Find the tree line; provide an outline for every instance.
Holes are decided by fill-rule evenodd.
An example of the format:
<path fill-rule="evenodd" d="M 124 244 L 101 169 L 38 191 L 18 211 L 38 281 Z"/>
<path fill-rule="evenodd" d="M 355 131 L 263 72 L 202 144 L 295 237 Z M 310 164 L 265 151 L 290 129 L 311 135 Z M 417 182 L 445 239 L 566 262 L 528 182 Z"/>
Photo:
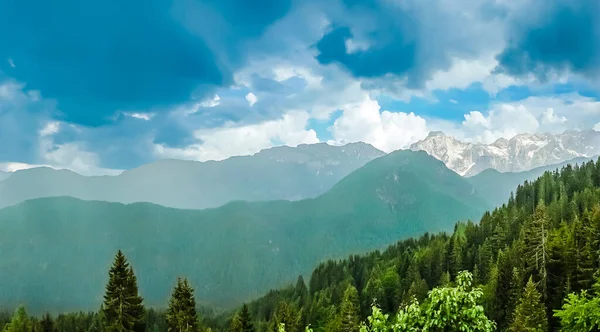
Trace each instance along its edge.
<path fill-rule="evenodd" d="M 134 272 L 122 253 L 118 252 L 109 273 L 109 280 L 101 309 L 97 313 L 69 315 L 82 326 L 64 327 L 65 319 L 59 316 L 54 319 L 48 315 L 39 320 L 27 317 L 24 308 L 19 308 L 3 329 L 10 331 L 195 331 L 211 329 L 218 331 L 247 332 L 299 332 L 309 329 L 316 332 L 335 331 L 356 332 L 397 331 L 598 331 L 600 327 L 600 160 L 547 172 L 537 180 L 520 185 L 503 206 L 484 214 L 479 223 L 459 222 L 452 233 L 429 234 L 401 241 L 385 250 L 322 263 L 312 273 L 307 284 L 301 275 L 294 285 L 274 290 L 238 310 L 224 313 L 208 320 L 198 315 L 193 290 L 187 279 L 178 279 L 165 313 L 144 309 Z"/>

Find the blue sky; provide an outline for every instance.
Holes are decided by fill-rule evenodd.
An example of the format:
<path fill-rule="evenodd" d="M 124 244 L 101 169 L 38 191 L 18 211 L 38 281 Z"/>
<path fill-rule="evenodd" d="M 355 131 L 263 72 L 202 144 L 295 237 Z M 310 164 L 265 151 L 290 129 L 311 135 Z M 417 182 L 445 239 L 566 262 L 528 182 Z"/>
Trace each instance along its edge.
<path fill-rule="evenodd" d="M 441 130 L 465 140 L 485 143 L 520 133 L 561 132 L 567 129 L 600 129 L 600 4 L 595 0 L 570 1 L 566 0 L 334 0 L 328 1 L 304 0 L 194 0 L 104 1 L 100 2 L 23 0 L 1 2 L 0 11 L 0 169 L 12 170 L 38 164 L 71 169 L 84 174 L 111 174 L 162 158 L 218 160 L 234 155 L 248 155 L 279 144 L 368 142 L 385 151 L 405 148 L 434 130 Z"/>

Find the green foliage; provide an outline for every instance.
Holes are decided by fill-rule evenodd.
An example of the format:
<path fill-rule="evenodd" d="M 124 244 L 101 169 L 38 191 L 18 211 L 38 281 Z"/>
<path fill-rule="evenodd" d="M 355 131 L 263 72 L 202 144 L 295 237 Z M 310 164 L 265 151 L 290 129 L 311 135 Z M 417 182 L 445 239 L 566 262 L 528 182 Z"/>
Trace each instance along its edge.
<path fill-rule="evenodd" d="M 31 332 L 33 328 L 33 325 L 24 307 L 20 305 L 16 310 L 10 322 L 4 328 L 3 332 Z"/>
<path fill-rule="evenodd" d="M 174 289 L 168 306 L 166 318 L 169 332 L 195 332 L 199 331 L 198 316 L 196 310 L 196 304 L 194 296 L 194 291 L 186 278 L 177 278 L 177 283 Z"/>
<path fill-rule="evenodd" d="M 230 332 L 254 332 L 255 330 L 253 325 L 251 316 L 247 305 L 245 303 L 239 312 L 235 314 L 232 320 L 230 328 Z"/>
<path fill-rule="evenodd" d="M 554 316 L 559 317 L 563 330 L 563 331 L 576 332 L 588 332 L 600 330 L 600 277 L 594 286 L 594 296 L 589 296 L 587 290 L 583 290 L 578 294 L 572 293 L 568 295 L 561 309 L 555 311 Z"/>
<path fill-rule="evenodd" d="M 52 318 L 49 313 L 46 313 L 43 317 L 40 323 L 41 328 L 41 332 L 54 332 L 54 322 Z"/>
<path fill-rule="evenodd" d="M 482 306 L 477 303 L 482 294 L 481 290 L 471 288 L 472 276 L 469 272 L 463 271 L 458 273 L 455 287 L 445 287 L 435 288 L 430 292 L 426 301 L 421 305 L 415 300 L 400 310 L 396 316 L 395 320 L 390 320 L 388 314 L 383 314 L 379 308 L 373 307 L 371 316 L 367 318 L 368 323 L 361 326 L 361 332 L 376 332 L 427 331 L 479 331 L 486 332 L 495 330 L 495 324 L 486 317 Z"/>
<path fill-rule="evenodd" d="M 344 294 L 344 298 L 341 305 L 340 312 L 340 326 L 339 331 L 344 332 L 358 332 L 360 319 L 359 312 L 359 300 L 358 293 L 355 287 L 349 284 Z"/>
<path fill-rule="evenodd" d="M 546 315 L 546 309 L 543 303 L 541 295 L 531 277 L 530 277 L 525 287 L 524 292 L 516 308 L 514 319 L 510 327 L 510 331 L 515 332 L 544 332 L 548 331 L 548 323 Z"/>
<path fill-rule="evenodd" d="M 145 331 L 145 311 L 142 303 L 143 299 L 138 294 L 137 280 L 132 268 L 127 261 L 123 253 L 119 250 L 116 255 L 112 266 L 109 272 L 109 280 L 106 286 L 106 292 L 104 296 L 104 301 L 101 309 L 104 321 L 104 328 L 108 331 L 119 331 L 117 332 L 129 331 L 136 332 Z"/>

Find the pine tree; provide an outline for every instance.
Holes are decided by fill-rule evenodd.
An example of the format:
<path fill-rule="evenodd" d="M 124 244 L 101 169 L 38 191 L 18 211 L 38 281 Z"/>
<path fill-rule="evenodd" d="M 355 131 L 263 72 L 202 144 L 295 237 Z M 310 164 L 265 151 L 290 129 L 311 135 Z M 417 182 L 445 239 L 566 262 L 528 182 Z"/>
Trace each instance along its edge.
<path fill-rule="evenodd" d="M 292 306 L 290 306 L 286 301 L 281 301 L 278 305 L 274 316 L 272 320 L 271 331 L 277 332 L 279 328 L 280 324 L 285 324 L 285 332 L 297 332 L 298 324 L 298 319 L 297 314 Z"/>
<path fill-rule="evenodd" d="M 40 323 L 41 329 L 42 332 L 54 332 L 54 323 L 52 318 L 49 313 L 46 313 L 43 317 Z"/>
<path fill-rule="evenodd" d="M 104 326 L 107 331 L 115 331 L 122 332 L 129 331 L 136 332 L 145 331 L 145 311 L 142 303 L 143 299 L 138 294 L 137 280 L 132 268 L 123 254 L 119 249 L 116 255 L 112 266 L 109 272 L 109 279 L 104 297 L 104 301 L 101 308 L 104 319 Z"/>
<path fill-rule="evenodd" d="M 544 332 L 548 331 L 548 323 L 544 305 L 542 301 L 542 297 L 531 277 L 530 278 L 525 287 L 524 292 L 515 311 L 514 320 L 510 327 L 510 331 L 517 332 Z"/>
<path fill-rule="evenodd" d="M 6 324 L 4 328 L 4 332 L 31 332 L 33 328 L 33 325 L 24 307 L 20 305 L 16 310 L 10 322 L 11 323 Z"/>
<path fill-rule="evenodd" d="M 198 318 L 196 310 L 196 304 L 194 296 L 194 292 L 187 279 L 178 278 L 177 283 L 172 294 L 167 312 L 167 316 L 168 332 L 195 332 L 199 331 Z"/>
<path fill-rule="evenodd" d="M 539 276 L 539 282 L 543 298 L 546 299 L 548 294 L 547 285 L 548 276 L 547 275 L 547 267 L 549 262 L 548 245 L 548 233 L 549 225 L 547 212 L 544 203 L 540 202 L 536 209 L 532 220 L 525 226 L 524 231 L 525 258 L 527 261 L 529 267 L 528 272 L 535 273 Z"/>
<path fill-rule="evenodd" d="M 359 316 L 359 300 L 358 293 L 355 287 L 350 284 L 346 289 L 344 294 L 344 298 L 341 305 L 340 314 L 340 331 L 345 332 L 358 332 L 359 330 L 360 317 Z"/>
<path fill-rule="evenodd" d="M 244 304 L 239 314 L 240 321 L 241 325 L 241 331 L 244 332 L 253 332 L 255 331 L 254 327 L 252 323 L 252 319 L 247 304 Z"/>
<path fill-rule="evenodd" d="M 229 332 L 242 332 L 242 330 L 243 330 L 241 321 L 240 312 L 239 312 L 234 315 L 230 324 Z"/>

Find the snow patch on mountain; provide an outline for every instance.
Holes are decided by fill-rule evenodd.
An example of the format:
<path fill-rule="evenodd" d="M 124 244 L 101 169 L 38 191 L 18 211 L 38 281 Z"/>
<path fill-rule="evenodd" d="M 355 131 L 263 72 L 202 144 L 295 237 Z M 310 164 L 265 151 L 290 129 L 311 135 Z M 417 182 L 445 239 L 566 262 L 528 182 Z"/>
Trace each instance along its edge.
<path fill-rule="evenodd" d="M 445 163 L 447 167 L 464 176 L 471 176 L 489 168 L 493 168 L 501 172 L 517 172 L 529 170 L 538 167 L 560 163 L 578 157 L 592 157 L 600 154 L 600 132 L 594 130 L 576 131 L 571 130 L 560 134 L 519 134 L 509 139 L 501 138 L 490 144 L 475 143 L 461 141 L 440 131 L 432 131 L 425 139 L 411 145 L 410 149 L 415 151 L 422 150 Z"/>

